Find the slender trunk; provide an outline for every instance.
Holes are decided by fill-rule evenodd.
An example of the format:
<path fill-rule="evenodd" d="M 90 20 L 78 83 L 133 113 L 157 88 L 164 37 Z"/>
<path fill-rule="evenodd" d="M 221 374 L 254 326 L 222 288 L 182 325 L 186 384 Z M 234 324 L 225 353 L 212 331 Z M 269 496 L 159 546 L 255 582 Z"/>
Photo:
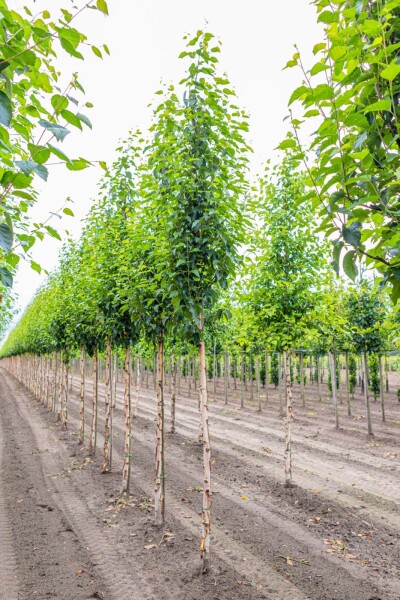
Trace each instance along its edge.
<path fill-rule="evenodd" d="M 389 358 L 385 357 L 385 372 L 386 388 L 386 392 L 389 393 L 389 370 L 388 359 Z"/>
<path fill-rule="evenodd" d="M 328 357 L 329 361 L 329 365 L 331 377 L 332 393 L 332 399 L 334 408 L 335 416 L 335 425 L 336 429 L 339 429 L 339 416 L 337 399 L 336 380 L 335 355 L 331 352 L 329 352 Z"/>
<path fill-rule="evenodd" d="M 318 355 L 316 357 L 316 367 L 317 387 L 317 393 L 319 402 L 323 401 L 322 400 L 321 391 L 320 370 L 320 359 Z"/>
<path fill-rule="evenodd" d="M 112 381 L 113 385 L 112 402 L 112 406 L 114 409 L 116 405 L 117 387 L 117 365 L 118 351 L 116 350 L 113 361 L 113 368 Z"/>
<path fill-rule="evenodd" d="M 85 427 L 84 426 L 85 404 L 85 349 L 82 345 L 81 351 L 80 364 L 80 417 L 79 436 L 78 441 L 79 439 L 79 444 L 83 444 L 84 442 Z"/>
<path fill-rule="evenodd" d="M 139 401 L 141 382 L 141 363 L 140 356 L 137 356 L 135 363 L 136 368 L 135 387 L 135 392 L 133 408 L 133 418 L 137 418 L 138 417 L 139 405 Z"/>
<path fill-rule="evenodd" d="M 62 429 L 67 431 L 68 421 L 68 386 L 69 382 L 68 371 L 68 361 L 64 365 L 64 379 L 63 390 L 64 394 L 63 395 L 62 420 Z"/>
<path fill-rule="evenodd" d="M 216 347 L 216 339 L 214 339 L 213 356 L 213 397 L 214 403 L 216 400 L 216 387 L 217 367 Z"/>
<path fill-rule="evenodd" d="M 282 354 L 278 353 L 278 381 L 279 401 L 279 416 L 283 418 L 283 413 L 282 394 L 282 376 L 281 359 L 281 355 Z"/>
<path fill-rule="evenodd" d="M 93 354 L 93 385 L 92 408 L 92 421 L 90 439 L 89 449 L 92 454 L 95 454 L 96 450 L 97 440 L 97 428 L 98 406 L 98 351 L 95 347 Z"/>
<path fill-rule="evenodd" d="M 177 384 L 176 391 L 179 395 L 180 394 L 181 388 L 181 375 L 182 377 L 181 368 L 181 356 L 179 356 L 177 364 Z"/>
<path fill-rule="evenodd" d="M 338 387 L 340 402 L 340 404 L 343 404 L 342 390 L 341 381 L 341 369 L 340 356 L 338 356 L 337 359 L 337 369 Z"/>
<path fill-rule="evenodd" d="M 172 357 L 172 376 L 171 399 L 171 422 L 170 433 L 173 434 L 175 433 L 175 424 L 176 400 L 177 378 L 177 361 L 175 357 Z"/>
<path fill-rule="evenodd" d="M 258 412 L 261 412 L 261 406 L 260 379 L 260 360 L 258 356 L 257 355 L 255 364 L 256 370 L 256 378 L 257 392 Z"/>
<path fill-rule="evenodd" d="M 161 333 L 158 341 L 157 362 L 157 411 L 156 446 L 156 463 L 155 486 L 155 521 L 156 525 L 163 525 L 165 520 L 165 457 L 164 434 L 164 359 L 163 354 L 164 350 L 163 337 Z"/>
<path fill-rule="evenodd" d="M 131 381 L 130 383 L 131 361 L 130 347 L 127 343 L 125 351 L 125 366 L 124 370 L 125 376 L 124 394 L 125 416 L 125 430 L 124 451 L 122 475 L 122 493 L 129 494 L 131 467 Z"/>
<path fill-rule="evenodd" d="M 364 362 L 364 394 L 366 409 L 367 417 L 368 435 L 373 436 L 372 422 L 371 415 L 370 407 L 369 392 L 369 387 L 368 385 L 369 379 L 368 356 L 365 350 L 363 354 Z"/>
<path fill-rule="evenodd" d="M 245 367 L 245 360 L 244 353 L 241 354 L 241 359 L 240 388 L 240 407 L 244 409 L 244 387 Z"/>
<path fill-rule="evenodd" d="M 112 415 L 111 382 L 112 357 L 111 354 L 111 340 L 108 335 L 106 342 L 106 353 L 105 376 L 105 423 L 104 434 L 103 457 L 102 473 L 107 473 L 111 471 L 111 445 Z"/>
<path fill-rule="evenodd" d="M 382 417 L 382 421 L 385 422 L 386 421 L 385 414 L 384 392 L 383 369 L 382 358 L 382 357 L 383 356 L 379 355 L 379 368 L 380 388 L 380 397 L 381 403 Z"/>
<path fill-rule="evenodd" d="M 225 404 L 228 404 L 228 355 L 226 351 L 224 354 L 224 400 Z"/>
<path fill-rule="evenodd" d="M 58 359 L 57 352 L 55 349 L 53 352 L 53 381 L 52 400 L 52 404 L 51 409 L 54 414 L 56 409 L 57 387 L 57 381 L 58 363 Z"/>
<path fill-rule="evenodd" d="M 254 399 L 254 395 L 253 376 L 253 359 L 251 354 L 250 353 L 249 362 L 249 373 L 250 393 L 250 400 L 252 400 Z"/>
<path fill-rule="evenodd" d="M 266 351 L 265 354 L 265 401 L 268 402 L 269 396 L 269 360 L 268 351 Z"/>
<path fill-rule="evenodd" d="M 289 351 L 285 349 L 284 354 L 285 386 L 286 390 L 286 410 L 285 433 L 285 487 L 291 487 L 292 483 L 292 430 L 293 416 L 292 393 L 292 389 L 290 373 L 289 355 Z"/>
<path fill-rule="evenodd" d="M 201 316 L 199 352 L 200 358 L 200 391 L 202 415 L 203 441 L 203 467 L 204 471 L 203 494 L 202 519 L 201 554 L 203 563 L 202 568 L 203 573 L 207 573 L 210 568 L 210 540 L 211 518 L 211 458 L 209 429 L 208 410 L 208 400 L 206 374 L 206 358 L 204 336 L 204 325 L 203 316 Z"/>
<path fill-rule="evenodd" d="M 346 350 L 345 355 L 345 360 L 346 380 L 346 388 L 347 408 L 348 416 L 351 416 L 351 405 L 350 396 L 349 375 L 349 362 L 348 353 Z"/>
<path fill-rule="evenodd" d="M 62 421 L 63 399 L 63 370 L 64 366 L 63 359 L 63 354 L 61 350 L 60 354 L 59 375 L 58 389 L 59 387 L 58 394 L 58 403 L 57 418 L 57 422 L 61 422 Z"/>
<path fill-rule="evenodd" d="M 305 407 L 305 402 L 304 381 L 304 357 L 303 353 L 300 353 L 300 386 L 301 394 L 302 406 Z"/>

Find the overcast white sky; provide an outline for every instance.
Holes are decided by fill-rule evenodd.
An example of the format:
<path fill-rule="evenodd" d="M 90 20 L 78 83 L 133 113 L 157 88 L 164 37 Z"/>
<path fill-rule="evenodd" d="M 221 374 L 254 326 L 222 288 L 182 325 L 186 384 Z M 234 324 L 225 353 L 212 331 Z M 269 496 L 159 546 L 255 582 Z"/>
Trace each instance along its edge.
<path fill-rule="evenodd" d="M 108 0 L 110 15 L 106 18 L 96 11 L 87 10 L 75 24 L 79 30 L 85 32 L 90 42 L 98 46 L 106 42 L 112 54 L 101 62 L 89 51 L 87 60 L 71 62 L 62 51 L 57 62 L 60 71 L 78 71 L 88 99 L 95 105 L 93 109 L 85 110 L 93 124 L 93 130 L 80 133 L 76 130 L 68 136 L 61 147 L 70 157 L 83 156 L 88 159 L 112 161 L 118 140 L 132 128 L 148 129 L 152 110 L 148 107 L 161 80 L 177 82 L 182 76 L 185 61 L 176 58 L 184 48 L 183 35 L 205 27 L 222 40 L 222 51 L 219 56 L 221 70 L 226 71 L 237 92 L 239 102 L 250 114 L 251 140 L 254 150 L 253 164 L 254 168 L 273 155 L 273 150 L 285 135 L 286 129 L 283 119 L 287 113 L 287 101 L 292 90 L 301 83 L 301 74 L 295 69 L 281 70 L 293 53 L 295 42 L 309 63 L 313 45 L 321 40 L 321 31 L 316 22 L 315 10 L 308 0 L 288 0 L 277 2 L 270 0 L 204 0 L 197 2 L 178 0 Z M 40 201 L 31 214 L 33 220 L 44 220 L 49 212 L 59 208 L 67 196 L 72 197 L 75 219 L 67 217 L 54 225 L 66 228 L 78 236 L 82 219 L 96 194 L 96 185 L 103 171 L 97 166 L 79 173 L 53 166 L 47 184 L 38 180 L 41 191 Z M 26 305 L 43 278 L 22 263 L 14 285 L 22 308 Z M 49 271 L 56 266 L 60 244 L 50 238 L 40 243 L 36 243 L 31 257 Z M 24 1 L 34 12 L 55 6 L 68 6 L 68 1 L 51 0 Z"/>

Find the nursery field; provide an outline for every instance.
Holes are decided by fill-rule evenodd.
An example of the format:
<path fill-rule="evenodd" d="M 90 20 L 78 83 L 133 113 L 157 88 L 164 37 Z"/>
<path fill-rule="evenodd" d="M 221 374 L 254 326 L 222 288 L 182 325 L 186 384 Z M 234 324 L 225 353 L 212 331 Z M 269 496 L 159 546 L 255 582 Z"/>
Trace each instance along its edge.
<path fill-rule="evenodd" d="M 278 392 L 270 384 L 267 403 L 261 388 L 262 412 L 257 412 L 257 403 L 249 389 L 245 394 L 245 407 L 240 409 L 239 391 L 230 387 L 226 405 L 223 381 L 218 381 L 216 401 L 210 403 L 212 454 L 212 570 L 208 578 L 201 575 L 198 553 L 202 491 L 202 448 L 198 441 L 199 423 L 198 390 L 189 389 L 183 377 L 176 403 L 176 433 L 166 435 L 166 525 L 155 527 L 153 501 L 156 398 L 152 383 L 141 382 L 137 415 L 132 422 L 132 467 L 130 496 L 119 496 L 124 438 L 123 385 L 118 383 L 113 419 L 112 472 L 101 474 L 104 416 L 102 405 L 104 383 L 100 380 L 97 448 L 95 456 L 89 454 L 86 443 L 78 446 L 80 378 L 75 373 L 70 380 L 68 430 L 62 430 L 55 417 L 3 367 L 0 371 L 0 563 L 0 600 L 57 598 L 63 600 L 173 599 L 184 600 L 210 599 L 331 600 L 399 600 L 400 518 L 399 460 L 400 406 L 394 392 L 399 385 L 398 373 L 389 373 L 389 391 L 386 395 L 386 423 L 382 423 L 379 402 L 370 401 L 375 437 L 367 437 L 364 403 L 357 387 L 350 418 L 345 405 L 339 404 L 340 429 L 336 431 L 334 414 L 326 385 L 322 383 L 322 403 L 317 400 L 315 385 L 305 385 L 306 407 L 302 407 L 298 383 L 293 385 L 294 413 L 292 446 L 294 487 L 284 488 L 284 426 L 279 414 Z M 91 422 L 91 407 L 87 401 L 85 419 Z M 86 378 L 86 395 L 91 395 L 92 381 Z M 168 422 L 168 393 L 166 388 L 166 418 Z"/>

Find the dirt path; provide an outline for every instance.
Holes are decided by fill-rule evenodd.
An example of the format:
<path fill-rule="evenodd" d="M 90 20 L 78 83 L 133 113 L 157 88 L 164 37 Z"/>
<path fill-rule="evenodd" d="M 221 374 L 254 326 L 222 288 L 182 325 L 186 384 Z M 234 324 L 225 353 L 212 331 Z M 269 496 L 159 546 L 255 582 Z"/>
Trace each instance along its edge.
<path fill-rule="evenodd" d="M 67 570 L 70 560 L 65 554 L 55 573 L 48 570 L 39 595 L 20 595 L 15 598 L 85 598 L 163 600 L 259 600 L 397 600 L 400 596 L 399 570 L 400 554 L 398 518 L 397 453 L 390 434 L 383 448 L 361 444 L 361 432 L 350 438 L 346 432 L 331 432 L 329 414 L 324 405 L 317 429 L 305 410 L 296 427 L 296 480 L 301 486 L 286 491 L 282 486 L 281 423 L 273 405 L 258 416 L 250 406 L 241 412 L 235 405 L 212 404 L 211 412 L 214 456 L 213 542 L 213 571 L 211 577 L 200 576 L 198 552 L 201 472 L 201 449 L 197 443 L 198 421 L 196 399 L 179 398 L 177 413 L 177 434 L 167 437 L 167 522 L 164 531 L 153 527 L 152 506 L 155 401 L 151 390 L 141 390 L 140 417 L 133 422 L 132 496 L 120 503 L 115 502 L 122 481 L 120 472 L 123 441 L 122 389 L 114 413 L 114 472 L 105 476 L 100 474 L 103 416 L 100 408 L 98 450 L 95 459 L 77 445 L 78 399 L 74 392 L 69 399 L 69 432 L 61 432 L 53 417 L 4 370 L 0 370 L 1 415 L 10 422 L 2 437 L 17 447 L 21 463 L 12 467 L 10 474 L 25 471 L 23 479 L 38 471 L 35 489 L 44 491 L 39 503 L 54 508 L 35 510 L 67 525 L 75 547 L 73 573 Z M 22 542 L 14 532 L 17 564 L 8 566 L 9 576 L 26 586 L 29 578 L 32 586 L 39 585 L 42 566 L 34 551 L 30 570 L 20 548 Z M 62 588 L 62 577 L 93 587 L 66 595 L 51 595 L 47 578 Z M 374 496 L 374 486 L 389 482 L 383 500 Z M 19 500 L 14 476 L 10 492 Z M 0 530 L 5 513 L 0 495 Z M 28 505 L 25 510 L 31 519 L 36 506 Z M 89 400 L 86 409 L 87 428 L 91 420 Z M 14 522 L 8 505 L 6 525 Z M 52 530 L 50 526 L 46 540 L 51 548 Z M 25 545 L 32 534 L 27 531 Z"/>

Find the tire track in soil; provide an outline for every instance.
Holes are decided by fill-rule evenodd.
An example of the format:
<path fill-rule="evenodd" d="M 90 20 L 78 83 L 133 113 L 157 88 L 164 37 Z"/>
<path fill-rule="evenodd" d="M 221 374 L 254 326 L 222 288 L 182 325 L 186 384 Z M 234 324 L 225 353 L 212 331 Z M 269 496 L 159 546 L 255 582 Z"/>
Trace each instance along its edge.
<path fill-rule="evenodd" d="M 246 503 L 246 509 L 234 492 L 224 485 L 218 485 L 220 499 L 214 503 L 214 516 L 221 513 L 221 521 L 232 531 L 237 533 L 239 524 L 245 525 L 247 519 L 243 519 L 243 512 L 249 513 L 258 527 L 258 533 L 264 533 L 264 538 L 254 531 L 246 538 L 246 529 L 241 529 L 241 541 L 231 540 L 233 546 L 238 545 L 239 553 L 247 543 L 256 566 L 259 554 L 269 571 L 273 566 L 268 562 L 268 551 L 275 547 L 282 547 L 282 537 L 286 539 L 287 553 L 305 556 L 313 554 L 311 564 L 308 568 L 308 584 L 303 580 L 296 581 L 296 575 L 294 571 L 290 573 L 282 570 L 293 585 L 297 586 L 297 594 L 309 594 L 313 600 L 317 598 L 369 600 L 373 591 L 378 594 L 380 590 L 363 575 L 359 566 L 351 563 L 345 563 L 334 556 L 321 555 L 325 548 L 319 540 L 313 540 L 311 534 L 286 518 L 286 522 L 282 517 L 267 511 L 270 507 L 265 499 L 257 504 L 253 502 Z M 189 461 L 182 448 L 168 448 L 173 454 L 173 471 L 169 478 L 168 501 L 169 506 L 182 508 L 181 503 L 175 504 L 174 496 L 185 488 L 192 479 L 194 483 L 201 481 L 201 474 L 196 472 L 199 466 L 194 463 L 186 465 Z M 147 462 L 153 448 L 153 441 L 144 439 L 143 432 L 134 431 L 134 462 Z M 114 431 L 118 431 L 122 439 L 123 426 L 114 422 Z M 74 396 L 71 401 L 76 415 L 79 401 Z M 103 425 L 103 416 L 99 413 L 99 433 Z M 380 582 L 389 594 L 391 588 Z M 120 439 L 116 438 L 114 443 L 120 446 Z M 224 537 L 222 530 L 219 530 L 220 540 Z M 340 589 L 335 589 L 336 582 L 340 582 Z M 213 543 L 213 547 L 218 549 L 218 544 Z M 150 472 L 148 464 L 145 472 Z M 389 596 L 397 600 L 397 595 Z M 147 488 L 150 495 L 153 489 Z M 274 600 L 281 597 L 273 595 Z M 79 424 L 75 416 L 74 423 Z M 214 485 L 217 479 L 214 475 Z M 302 540 L 306 535 L 308 540 Z M 268 527 L 264 528 L 267 520 Z M 100 433 L 99 440 L 103 438 Z M 268 550 L 265 544 L 269 544 Z"/>
<path fill-rule="evenodd" d="M 91 596 L 86 598 L 100 598 L 116 600 L 126 599 L 133 600 L 152 600 L 157 597 L 148 589 L 147 582 L 140 581 L 140 576 L 134 582 L 131 575 L 124 570 L 123 559 L 114 548 L 110 547 L 103 533 L 99 528 L 97 519 L 89 510 L 82 499 L 77 495 L 76 490 L 71 488 L 68 478 L 49 478 L 48 474 L 60 472 L 65 468 L 60 457 L 68 452 L 52 431 L 43 428 L 32 413 L 27 403 L 32 397 L 15 379 L 1 370 L 0 378 L 3 398 L 5 393 L 12 403 L 13 409 L 23 425 L 31 430 L 39 454 L 43 474 L 47 479 L 48 492 L 52 502 L 56 505 L 90 554 L 92 563 L 99 572 L 108 590 L 95 590 Z M 76 600 L 84 597 L 76 595 L 70 588 L 72 595 L 65 596 L 68 600 L 72 597 Z M 63 582 L 67 589 L 69 583 Z M 34 596 L 42 600 L 43 596 Z M 8 595 L 4 600 L 11 600 Z"/>
<path fill-rule="evenodd" d="M 5 499 L 3 491 L 4 485 L 2 475 L 4 471 L 3 458 L 3 449 L 5 434 L 3 424 L 3 418 L 0 411 L 0 600 L 19 600 L 19 585 L 17 564 L 15 554 L 12 531 L 9 524 L 8 513 L 8 504 Z"/>

